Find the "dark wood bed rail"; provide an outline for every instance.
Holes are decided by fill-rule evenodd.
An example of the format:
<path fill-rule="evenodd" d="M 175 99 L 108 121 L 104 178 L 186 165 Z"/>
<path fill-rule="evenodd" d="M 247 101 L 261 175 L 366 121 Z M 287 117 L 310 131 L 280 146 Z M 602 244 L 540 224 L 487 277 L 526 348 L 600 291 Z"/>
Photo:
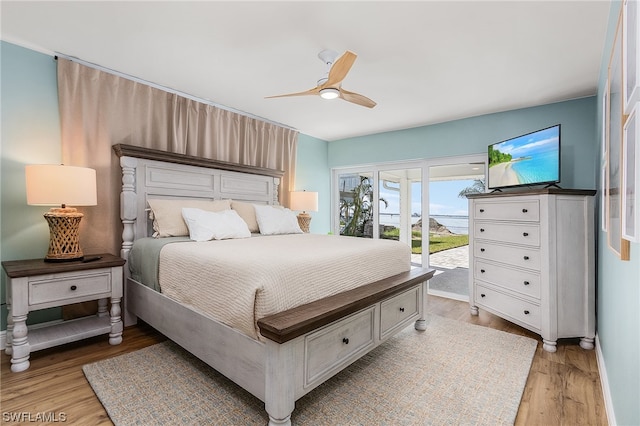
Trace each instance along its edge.
<path fill-rule="evenodd" d="M 429 279 L 434 275 L 435 269 L 417 268 L 379 281 L 306 304 L 260 319 L 257 323 L 261 334 L 265 337 L 278 343 L 284 343 L 302 335 L 388 298 Z"/>

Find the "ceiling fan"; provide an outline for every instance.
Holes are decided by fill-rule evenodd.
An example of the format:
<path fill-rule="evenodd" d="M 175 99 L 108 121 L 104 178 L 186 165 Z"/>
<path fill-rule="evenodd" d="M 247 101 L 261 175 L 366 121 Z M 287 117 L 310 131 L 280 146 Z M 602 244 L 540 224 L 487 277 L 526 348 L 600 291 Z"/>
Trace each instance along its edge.
<path fill-rule="evenodd" d="M 337 52 L 330 50 L 323 50 L 317 55 L 327 66 L 327 72 L 322 78 L 318 80 L 316 87 L 306 91 L 281 95 L 271 96 L 266 98 L 288 97 L 295 96 L 318 95 L 325 99 L 331 99 L 340 98 L 346 101 L 360 105 L 365 107 L 372 108 L 376 106 L 376 102 L 358 93 L 348 91 L 342 88 L 341 84 L 358 56 L 354 52 L 347 51 L 337 59 Z"/>

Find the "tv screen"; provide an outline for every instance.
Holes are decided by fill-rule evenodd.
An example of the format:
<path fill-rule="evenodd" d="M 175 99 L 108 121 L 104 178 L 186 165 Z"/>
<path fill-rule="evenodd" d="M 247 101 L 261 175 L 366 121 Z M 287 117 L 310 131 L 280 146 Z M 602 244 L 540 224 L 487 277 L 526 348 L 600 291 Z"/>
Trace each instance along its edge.
<path fill-rule="evenodd" d="M 489 145 L 488 150 L 488 157 L 489 171 L 487 188 L 496 189 L 528 185 L 543 184 L 554 184 L 560 181 L 560 124 Z"/>

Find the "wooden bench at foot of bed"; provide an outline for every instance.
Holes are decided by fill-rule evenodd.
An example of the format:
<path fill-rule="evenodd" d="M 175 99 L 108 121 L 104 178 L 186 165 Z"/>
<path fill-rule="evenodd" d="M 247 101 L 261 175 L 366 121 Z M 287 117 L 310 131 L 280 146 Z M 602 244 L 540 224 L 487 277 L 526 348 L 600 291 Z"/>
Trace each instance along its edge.
<path fill-rule="evenodd" d="M 296 400 L 367 353 L 414 321 L 416 330 L 425 330 L 427 280 L 433 276 L 434 269 L 418 268 L 376 282 L 260 319 L 258 324 L 261 334 L 267 338 L 265 374 L 266 384 L 265 406 L 270 418 L 270 425 L 290 424 L 290 416 L 294 409 Z"/>

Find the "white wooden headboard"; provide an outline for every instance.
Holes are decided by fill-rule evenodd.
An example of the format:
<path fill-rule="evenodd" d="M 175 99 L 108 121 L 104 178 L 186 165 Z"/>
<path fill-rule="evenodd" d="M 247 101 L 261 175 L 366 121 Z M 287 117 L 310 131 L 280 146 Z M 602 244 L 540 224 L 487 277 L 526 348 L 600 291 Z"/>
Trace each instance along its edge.
<path fill-rule="evenodd" d="M 148 218 L 148 199 L 160 198 L 165 199 L 208 199 L 212 200 L 229 199 L 278 205 L 278 188 L 283 171 L 223 162 L 128 145 L 118 144 L 112 147 L 120 159 L 122 171 L 122 190 L 120 198 L 120 214 L 123 225 L 121 256 L 126 259 L 135 239 L 152 235 L 151 222 Z"/>

